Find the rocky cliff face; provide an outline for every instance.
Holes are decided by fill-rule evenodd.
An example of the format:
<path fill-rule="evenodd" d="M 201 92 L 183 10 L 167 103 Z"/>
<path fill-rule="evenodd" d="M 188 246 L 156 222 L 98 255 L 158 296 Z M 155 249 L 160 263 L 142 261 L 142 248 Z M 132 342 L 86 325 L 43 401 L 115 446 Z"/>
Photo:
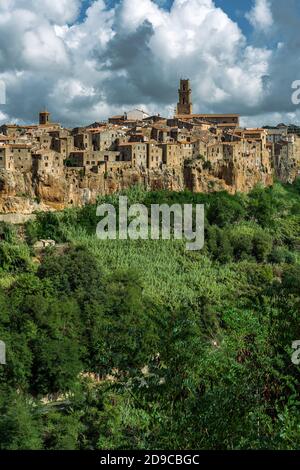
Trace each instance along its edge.
<path fill-rule="evenodd" d="M 191 190 L 197 192 L 205 192 L 226 191 L 232 194 L 239 192 L 249 192 L 255 185 L 260 184 L 265 186 L 269 186 L 273 184 L 273 174 L 270 166 L 264 166 L 259 168 L 245 164 L 220 161 L 215 163 L 208 169 L 203 161 L 197 161 L 185 167 L 185 185 Z"/>
<path fill-rule="evenodd" d="M 11 172 L 0 170 L 0 213 L 16 213 L 29 214 L 37 210 L 58 210 L 72 206 L 79 206 L 96 202 L 98 194 L 111 194 L 138 184 L 145 186 L 147 189 L 180 191 L 186 188 L 196 192 L 209 192 L 225 190 L 233 194 L 237 191 L 246 192 L 250 190 L 258 183 L 265 185 L 271 185 L 273 181 L 272 173 L 269 168 L 263 168 L 263 172 L 246 165 L 220 162 L 210 165 L 208 169 L 202 160 L 191 163 L 187 163 L 185 167 L 177 167 L 160 170 L 149 170 L 141 171 L 137 169 L 126 168 L 117 172 L 110 172 L 106 174 L 97 174 L 91 173 L 84 175 L 80 169 L 66 169 L 63 175 L 54 177 L 50 174 L 33 176 L 32 173 Z"/>
<path fill-rule="evenodd" d="M 300 159 L 300 157 L 296 158 L 276 159 L 274 166 L 276 178 L 285 183 L 290 183 L 294 182 L 296 178 L 300 177 Z"/>

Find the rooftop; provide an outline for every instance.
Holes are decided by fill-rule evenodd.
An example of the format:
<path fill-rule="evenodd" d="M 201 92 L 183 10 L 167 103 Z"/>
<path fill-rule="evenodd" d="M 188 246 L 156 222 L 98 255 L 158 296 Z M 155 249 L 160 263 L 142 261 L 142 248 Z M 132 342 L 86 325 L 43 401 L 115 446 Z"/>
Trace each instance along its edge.
<path fill-rule="evenodd" d="M 176 115 L 176 117 L 180 119 L 195 118 L 213 118 L 232 117 L 240 117 L 240 114 L 212 114 L 206 113 L 208 114 L 190 114 L 192 115 L 184 114 Z"/>

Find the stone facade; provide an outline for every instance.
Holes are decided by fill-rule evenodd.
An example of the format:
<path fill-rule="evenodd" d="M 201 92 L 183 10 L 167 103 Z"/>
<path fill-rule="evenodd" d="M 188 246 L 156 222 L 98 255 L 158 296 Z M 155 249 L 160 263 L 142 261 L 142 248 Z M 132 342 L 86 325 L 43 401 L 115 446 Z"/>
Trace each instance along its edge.
<path fill-rule="evenodd" d="M 180 115 L 191 115 L 192 113 L 192 106 L 191 93 L 192 93 L 189 80 L 184 79 L 180 79 L 180 87 L 178 92 L 179 94 L 179 101 L 177 107 L 177 114 Z"/>
<path fill-rule="evenodd" d="M 283 141 L 283 139 L 279 141 L 274 145 L 273 150 L 273 161 L 275 172 L 277 178 L 285 182 L 293 182 L 296 178 L 300 176 L 300 137 L 296 135 L 287 135 Z"/>

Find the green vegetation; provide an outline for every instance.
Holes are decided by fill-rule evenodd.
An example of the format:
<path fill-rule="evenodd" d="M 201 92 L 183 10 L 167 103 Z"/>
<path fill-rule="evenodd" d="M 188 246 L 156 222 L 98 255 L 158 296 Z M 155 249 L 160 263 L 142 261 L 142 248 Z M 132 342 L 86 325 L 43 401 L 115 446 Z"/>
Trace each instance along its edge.
<path fill-rule="evenodd" d="M 226 193 L 203 194 L 164 192 L 147 192 L 138 187 L 126 192 L 130 203 L 204 203 L 206 210 L 206 241 L 204 249 L 198 252 L 185 251 L 185 241 L 99 241 L 95 235 L 97 220 L 95 206 L 66 210 L 59 213 L 41 213 L 26 225 L 25 240 L 21 241 L 14 230 L 6 224 L 0 228 L 0 339 L 6 342 L 7 366 L 0 366 L 0 449 L 300 449 L 300 368 L 291 362 L 293 341 L 300 339 L 299 309 L 300 305 L 300 180 L 293 185 L 276 185 L 267 189 L 258 187 L 249 194 L 231 196 Z M 36 240 L 51 238 L 61 245 L 38 254 L 32 248 Z M 118 195 L 99 198 L 118 207 Z"/>

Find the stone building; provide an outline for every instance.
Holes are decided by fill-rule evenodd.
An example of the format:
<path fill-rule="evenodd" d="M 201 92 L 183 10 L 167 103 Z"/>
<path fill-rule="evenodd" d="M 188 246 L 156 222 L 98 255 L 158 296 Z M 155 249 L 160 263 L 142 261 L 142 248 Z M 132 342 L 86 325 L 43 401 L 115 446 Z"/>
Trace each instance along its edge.
<path fill-rule="evenodd" d="M 0 147 L 0 169 L 11 171 L 15 170 L 14 169 L 14 157 L 10 146 L 4 145 Z"/>
<path fill-rule="evenodd" d="M 108 128 L 92 129 L 89 132 L 91 136 L 93 148 L 97 151 L 116 150 L 117 146 L 117 140 L 125 134 L 117 126 L 116 128 L 106 129 Z"/>
<path fill-rule="evenodd" d="M 285 125 L 284 127 L 268 128 L 266 129 L 267 135 L 267 141 L 272 144 L 275 144 L 282 140 L 286 140 L 288 135 L 288 129 Z"/>
<path fill-rule="evenodd" d="M 240 114 L 195 114 L 187 115 L 181 114 L 183 115 L 177 115 L 177 118 L 183 121 L 185 120 L 200 124 L 203 120 L 203 125 L 207 128 L 209 123 L 210 124 L 218 127 L 224 131 L 228 129 L 234 129 L 239 128 L 239 124 Z"/>
<path fill-rule="evenodd" d="M 64 171 L 64 163 L 62 155 L 52 150 L 43 149 L 39 149 L 32 153 L 32 163 L 33 171 L 34 175 L 39 175 L 41 176 L 50 175 L 58 177 L 63 175 Z"/>
<path fill-rule="evenodd" d="M 192 142 L 193 150 L 193 158 L 202 158 L 205 160 L 207 160 L 207 148 L 209 141 L 209 139 L 207 138 L 205 139 L 203 135 L 200 139 L 200 137 L 196 139 Z"/>
<path fill-rule="evenodd" d="M 135 126 L 137 122 L 141 122 L 145 119 L 146 119 L 150 118 L 149 114 L 142 110 L 136 109 L 125 112 L 124 114 L 118 115 L 113 116 L 108 119 L 108 123 L 111 124 L 129 127 L 133 127 Z"/>
<path fill-rule="evenodd" d="M 83 168 L 87 163 L 89 157 L 88 156 L 89 154 L 87 150 L 82 150 L 76 149 L 70 153 L 68 158 L 66 162 L 66 166 L 69 167 L 76 167 Z"/>
<path fill-rule="evenodd" d="M 92 134 L 89 132 L 84 132 L 74 135 L 74 146 L 76 149 L 83 150 L 92 150 Z"/>
<path fill-rule="evenodd" d="M 276 176 L 281 180 L 285 182 L 291 182 L 300 176 L 300 137 L 293 134 L 291 134 L 286 137 L 286 140 L 282 140 L 277 142 L 273 147 L 273 155 L 272 153 L 274 167 Z"/>
<path fill-rule="evenodd" d="M 179 164 L 183 165 L 186 160 L 190 160 L 193 158 L 194 152 L 193 154 L 194 149 L 193 142 L 187 140 L 185 141 L 181 141 L 179 144 Z"/>
<path fill-rule="evenodd" d="M 181 79 L 180 82 L 180 87 L 178 91 L 179 95 L 179 101 L 177 105 L 177 115 L 191 115 L 192 113 L 192 105 L 191 94 L 192 92 L 190 86 L 190 81 L 186 79 Z"/>
<path fill-rule="evenodd" d="M 125 113 L 125 119 L 131 121 L 142 121 L 145 119 L 150 117 L 149 114 L 142 110 L 137 109 L 133 109 Z"/>
<path fill-rule="evenodd" d="M 0 146 L 7 145 L 8 145 L 10 141 L 9 137 L 2 134 L 0 134 Z"/>
<path fill-rule="evenodd" d="M 129 143 L 120 144 L 118 149 L 120 152 L 120 159 L 123 161 L 131 161 L 133 167 L 142 168 L 147 168 L 147 143 L 133 142 L 127 142 Z"/>
<path fill-rule="evenodd" d="M 72 136 L 68 135 L 64 136 L 60 136 L 60 137 L 53 136 L 51 137 L 52 141 L 51 142 L 51 149 L 58 153 L 62 154 L 62 155 L 65 160 L 69 158 L 71 152 L 74 151 L 74 140 Z M 53 133 L 50 133 L 50 137 L 51 135 Z"/>
<path fill-rule="evenodd" d="M 174 138 L 172 134 L 173 133 L 175 129 L 158 123 L 152 127 L 151 138 L 159 142 L 175 141 L 174 140 Z"/>
<path fill-rule="evenodd" d="M 52 142 L 53 138 L 47 133 L 42 133 L 44 134 L 40 134 L 37 138 L 38 143 L 39 142 L 41 148 L 43 148 L 49 150 L 52 146 Z"/>
<path fill-rule="evenodd" d="M 7 136 L 12 140 L 14 140 L 22 136 L 26 136 L 26 133 L 36 131 L 39 127 L 36 125 L 27 126 L 23 126 L 15 124 L 5 124 L 0 127 L 0 132 Z"/>
<path fill-rule="evenodd" d="M 163 150 L 161 146 L 158 146 L 156 141 L 152 141 L 147 144 L 147 168 L 151 169 L 160 168 L 162 167 L 163 163 Z"/>
<path fill-rule="evenodd" d="M 182 160 L 180 151 L 180 147 L 178 143 L 172 142 L 166 142 L 158 145 L 162 148 L 163 154 L 163 164 L 169 166 L 180 166 Z"/>
<path fill-rule="evenodd" d="M 50 123 L 50 113 L 46 110 L 45 110 L 39 113 L 39 124 L 42 125 L 46 125 Z"/>
<path fill-rule="evenodd" d="M 28 172 L 32 170 L 32 154 L 31 156 L 32 145 L 30 144 L 11 144 L 11 150 L 13 155 L 14 163 L 14 168 L 15 170 L 19 170 L 22 172 Z"/>
<path fill-rule="evenodd" d="M 221 142 L 218 142 L 214 143 L 210 143 L 207 147 L 207 160 L 213 163 L 221 160 L 224 158 L 223 153 L 223 143 Z"/>

